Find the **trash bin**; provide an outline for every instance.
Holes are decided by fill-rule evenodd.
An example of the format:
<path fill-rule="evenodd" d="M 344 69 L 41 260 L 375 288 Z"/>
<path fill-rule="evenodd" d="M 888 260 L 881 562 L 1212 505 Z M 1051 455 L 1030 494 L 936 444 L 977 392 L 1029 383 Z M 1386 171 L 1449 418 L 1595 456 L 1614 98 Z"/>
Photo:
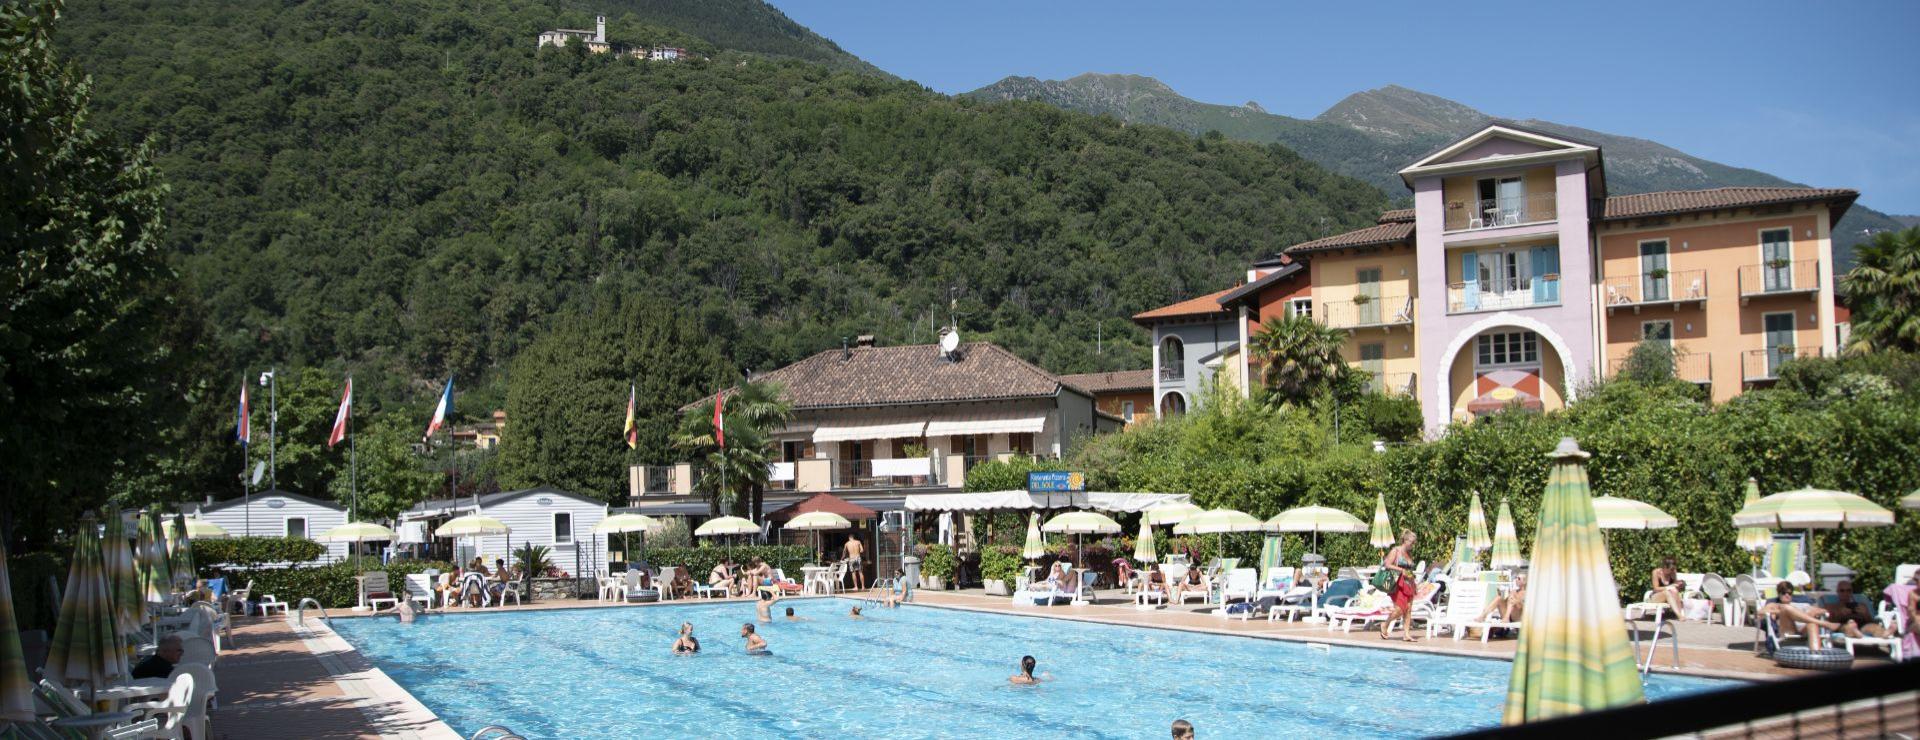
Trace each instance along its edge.
<path fill-rule="evenodd" d="M 901 559 L 903 575 L 901 580 L 902 596 L 902 601 L 911 601 L 913 591 L 919 584 L 919 573 L 921 558 L 911 555 L 907 555 Z"/>
<path fill-rule="evenodd" d="M 1821 590 L 1829 592 L 1833 591 L 1841 580 L 1852 580 L 1856 575 L 1855 571 L 1840 564 L 1829 562 L 1821 564 L 1818 582 Z"/>

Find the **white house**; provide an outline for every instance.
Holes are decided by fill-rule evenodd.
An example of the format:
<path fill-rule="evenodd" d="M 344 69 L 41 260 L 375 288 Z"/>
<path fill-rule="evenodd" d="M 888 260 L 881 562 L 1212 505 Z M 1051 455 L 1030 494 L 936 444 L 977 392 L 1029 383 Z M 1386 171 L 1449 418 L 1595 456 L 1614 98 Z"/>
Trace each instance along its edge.
<path fill-rule="evenodd" d="M 346 523 L 349 514 L 345 508 L 335 503 L 276 489 L 226 500 L 187 507 L 187 516 L 216 524 L 234 536 L 311 538 Z M 326 544 L 329 559 L 346 558 L 348 546 L 343 543 Z"/>
<path fill-rule="evenodd" d="M 460 538 L 454 543 L 453 556 L 462 564 L 478 554 L 490 564 L 496 559 L 511 559 L 510 551 L 529 543 L 549 548 L 549 558 L 557 568 L 576 574 L 595 572 L 605 561 L 605 538 L 594 534 L 593 530 L 608 514 L 608 504 L 590 497 L 549 487 L 483 494 L 477 497 L 478 509 L 487 516 L 498 519 L 510 529 L 509 534 Z M 425 535 L 452 518 L 474 512 L 477 498 L 469 496 L 458 499 L 428 500 L 400 514 L 398 530 L 403 542 Z"/>

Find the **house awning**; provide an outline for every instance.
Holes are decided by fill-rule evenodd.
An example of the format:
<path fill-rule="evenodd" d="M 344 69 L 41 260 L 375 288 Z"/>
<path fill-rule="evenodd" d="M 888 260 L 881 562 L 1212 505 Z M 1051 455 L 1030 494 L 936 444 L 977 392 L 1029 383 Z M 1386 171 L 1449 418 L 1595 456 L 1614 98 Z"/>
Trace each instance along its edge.
<path fill-rule="evenodd" d="M 1165 503 L 1191 503 L 1189 494 L 1114 492 L 1079 492 L 1071 494 L 1033 494 L 1023 489 L 992 492 L 914 495 L 906 498 L 906 508 L 915 511 L 980 511 L 1043 508 L 1082 508 L 1120 512 L 1137 512 Z"/>
<path fill-rule="evenodd" d="M 926 426 L 925 435 L 929 437 L 967 435 L 1026 433 L 1041 433 L 1046 425 L 1046 416 L 1044 412 L 1023 411 L 987 411 L 975 414 L 951 416 L 931 421 Z"/>
<path fill-rule="evenodd" d="M 861 423 L 844 423 L 824 422 L 812 433 L 815 444 L 836 442 L 880 439 L 918 438 L 923 436 L 927 423 L 925 419 L 896 419 L 885 421 L 869 421 Z"/>

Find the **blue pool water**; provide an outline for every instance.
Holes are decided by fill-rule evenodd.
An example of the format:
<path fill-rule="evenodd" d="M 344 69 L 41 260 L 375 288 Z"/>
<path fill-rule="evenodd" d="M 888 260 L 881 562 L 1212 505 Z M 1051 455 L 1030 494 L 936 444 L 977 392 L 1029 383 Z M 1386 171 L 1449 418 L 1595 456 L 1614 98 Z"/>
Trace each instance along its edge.
<path fill-rule="evenodd" d="M 775 655 L 745 656 L 739 626 L 755 619 L 752 605 L 738 602 L 635 608 L 434 615 L 407 626 L 386 618 L 334 620 L 333 628 L 464 736 L 492 723 L 505 725 L 530 738 L 629 737 L 1164 737 L 1171 720 L 1186 717 L 1208 736 L 1407 737 L 1496 725 L 1511 666 L 1509 662 L 1234 637 L 909 606 L 894 610 L 867 608 L 868 620 L 849 621 L 847 599 L 800 599 L 781 602 L 813 621 L 757 625 Z M 1646 685 L 1651 700 L 1728 686 L 1729 681 L 1656 675 Z M 1051 679 L 1035 687 L 1006 683 L 1022 654 L 1032 654 Z M 694 623 L 704 651 L 696 656 L 673 656 L 668 649 L 682 620 Z"/>

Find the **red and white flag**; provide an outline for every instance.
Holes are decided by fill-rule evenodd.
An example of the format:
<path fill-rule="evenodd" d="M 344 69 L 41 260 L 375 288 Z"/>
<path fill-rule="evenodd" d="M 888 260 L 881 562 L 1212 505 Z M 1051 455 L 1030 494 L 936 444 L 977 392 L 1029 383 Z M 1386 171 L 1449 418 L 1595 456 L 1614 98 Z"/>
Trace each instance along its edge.
<path fill-rule="evenodd" d="M 724 405 L 724 390 L 716 394 L 714 413 L 712 421 L 716 442 L 719 447 L 724 448 L 725 442 L 723 409 Z"/>
<path fill-rule="evenodd" d="M 331 448 L 346 438 L 352 402 L 352 383 L 350 375 L 347 380 L 341 401 L 327 444 Z"/>

